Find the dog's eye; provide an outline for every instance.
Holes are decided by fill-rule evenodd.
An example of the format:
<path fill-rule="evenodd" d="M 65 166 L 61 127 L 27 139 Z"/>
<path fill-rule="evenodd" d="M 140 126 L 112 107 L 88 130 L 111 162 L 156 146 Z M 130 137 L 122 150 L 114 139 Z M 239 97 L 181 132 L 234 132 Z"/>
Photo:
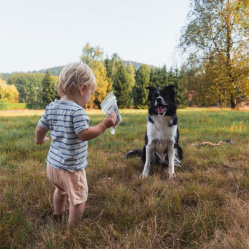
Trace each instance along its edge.
<path fill-rule="evenodd" d="M 159 94 L 157 92 L 155 95 L 155 98 L 159 97 Z"/>

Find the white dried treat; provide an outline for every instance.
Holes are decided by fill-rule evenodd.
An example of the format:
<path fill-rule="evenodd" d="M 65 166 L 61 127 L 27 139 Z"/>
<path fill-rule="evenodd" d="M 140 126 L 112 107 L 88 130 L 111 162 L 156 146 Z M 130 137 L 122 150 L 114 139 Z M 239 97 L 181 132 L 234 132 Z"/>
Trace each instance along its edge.
<path fill-rule="evenodd" d="M 109 128 L 111 129 L 111 134 L 115 134 L 115 129 L 122 120 L 122 118 L 119 112 L 119 111 L 116 98 L 112 90 L 109 94 L 103 101 L 100 105 L 101 109 L 107 116 L 111 114 L 113 112 L 115 113 L 117 118 L 116 122 L 113 127 Z"/>

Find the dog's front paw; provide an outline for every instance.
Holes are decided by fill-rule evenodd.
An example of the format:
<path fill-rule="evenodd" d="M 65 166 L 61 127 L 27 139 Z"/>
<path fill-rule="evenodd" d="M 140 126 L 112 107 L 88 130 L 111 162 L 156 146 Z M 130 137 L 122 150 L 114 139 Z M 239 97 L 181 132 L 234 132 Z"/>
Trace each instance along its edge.
<path fill-rule="evenodd" d="M 141 179 L 145 179 L 148 178 L 148 174 L 142 173 L 140 176 Z"/>
<path fill-rule="evenodd" d="M 174 172 L 169 172 L 169 179 L 174 179 L 176 176 Z"/>

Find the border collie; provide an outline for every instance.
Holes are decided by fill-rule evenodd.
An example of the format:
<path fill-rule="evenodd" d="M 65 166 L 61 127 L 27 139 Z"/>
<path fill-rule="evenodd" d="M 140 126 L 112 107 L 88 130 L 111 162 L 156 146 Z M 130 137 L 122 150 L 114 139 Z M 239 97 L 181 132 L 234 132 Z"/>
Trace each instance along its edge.
<path fill-rule="evenodd" d="M 125 158 L 128 158 L 136 156 L 141 156 L 144 164 L 144 168 L 141 176 L 144 178 L 148 177 L 150 165 L 157 164 L 161 164 L 164 166 L 168 165 L 169 178 L 173 178 L 175 171 L 173 166 L 181 166 L 181 161 L 180 161 L 183 157 L 183 153 L 182 148 L 178 145 L 179 139 L 179 131 L 177 127 L 178 119 L 176 115 L 176 103 L 175 96 L 174 85 L 171 85 L 164 87 L 160 90 L 158 88 L 150 87 L 145 88 L 149 90 L 148 99 L 150 102 L 148 113 L 149 113 L 147 120 L 147 130 L 145 136 L 145 145 L 143 149 L 135 149 L 128 152 L 125 156 Z"/>

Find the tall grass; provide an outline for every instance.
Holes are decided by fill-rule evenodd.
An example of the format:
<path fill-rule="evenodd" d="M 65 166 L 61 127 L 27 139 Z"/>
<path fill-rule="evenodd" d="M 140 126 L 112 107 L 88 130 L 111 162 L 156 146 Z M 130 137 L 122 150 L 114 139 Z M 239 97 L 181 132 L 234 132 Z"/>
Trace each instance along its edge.
<path fill-rule="evenodd" d="M 139 158 L 124 160 L 123 155 L 132 148 L 143 147 L 147 111 L 121 111 L 123 120 L 116 130 L 116 136 L 107 131 L 99 137 L 89 142 L 89 150 L 87 172 L 89 188 L 89 198 L 82 222 L 73 228 L 67 228 L 67 214 L 61 223 L 57 223 L 52 220 L 53 207 L 52 202 L 53 186 L 47 181 L 45 160 L 49 146 L 49 142 L 41 147 L 34 145 L 34 130 L 40 116 L 22 116 L 0 117 L 0 191 L 0 248 L 249 248 L 249 167 L 248 163 L 249 139 L 249 112 L 202 109 L 180 109 L 178 113 L 179 119 L 180 143 L 184 151 L 183 166 L 176 169 L 176 178 L 168 181 L 167 170 L 159 166 L 151 168 L 149 179 L 140 179 L 143 165 Z M 193 146 L 190 145 L 207 141 L 216 143 L 228 139 L 232 140 L 234 144 L 227 144 L 217 147 Z M 95 125 L 105 117 L 101 112 L 89 111 L 91 125 Z"/>

